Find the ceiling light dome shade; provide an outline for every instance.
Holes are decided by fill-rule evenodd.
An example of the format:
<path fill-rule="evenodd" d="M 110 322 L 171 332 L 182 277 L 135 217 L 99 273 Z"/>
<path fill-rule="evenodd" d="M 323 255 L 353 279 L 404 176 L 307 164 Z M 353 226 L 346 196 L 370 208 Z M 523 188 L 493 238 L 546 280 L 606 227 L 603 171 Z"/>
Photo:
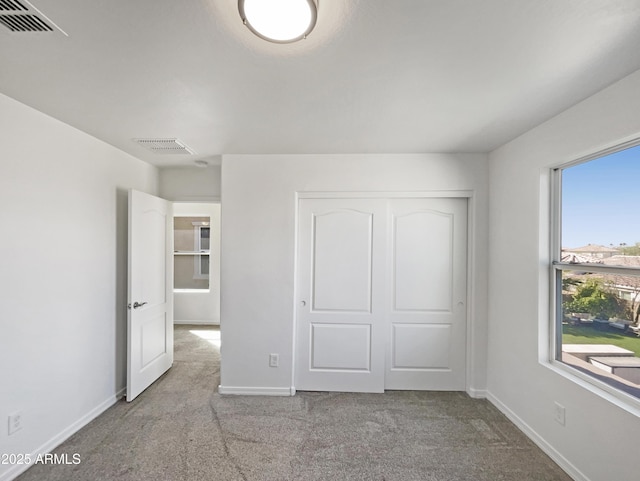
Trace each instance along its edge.
<path fill-rule="evenodd" d="M 291 43 L 305 38 L 313 29 L 316 23 L 317 15 L 317 6 L 315 0 L 238 0 L 238 6 L 240 15 L 245 25 L 256 35 L 266 40 L 277 43 Z"/>

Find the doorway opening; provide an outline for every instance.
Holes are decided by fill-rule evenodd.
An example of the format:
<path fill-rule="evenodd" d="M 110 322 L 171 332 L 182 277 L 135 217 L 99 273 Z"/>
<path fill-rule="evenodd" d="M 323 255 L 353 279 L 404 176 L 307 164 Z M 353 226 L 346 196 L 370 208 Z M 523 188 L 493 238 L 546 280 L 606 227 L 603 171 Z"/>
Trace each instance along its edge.
<path fill-rule="evenodd" d="M 219 309 L 220 261 L 220 203 L 198 204 L 175 204 L 161 198 L 131 189 L 128 196 L 129 217 L 128 262 L 127 375 L 126 399 L 129 403 L 171 368 L 174 362 L 175 324 L 197 324 L 192 327 L 213 329 L 220 321 Z M 176 235 L 173 222 L 176 218 L 190 218 L 197 220 L 190 220 L 191 240 L 189 256 L 178 255 L 172 248 Z M 173 267 L 175 259 L 186 260 L 192 289 L 174 290 L 176 280 Z"/>

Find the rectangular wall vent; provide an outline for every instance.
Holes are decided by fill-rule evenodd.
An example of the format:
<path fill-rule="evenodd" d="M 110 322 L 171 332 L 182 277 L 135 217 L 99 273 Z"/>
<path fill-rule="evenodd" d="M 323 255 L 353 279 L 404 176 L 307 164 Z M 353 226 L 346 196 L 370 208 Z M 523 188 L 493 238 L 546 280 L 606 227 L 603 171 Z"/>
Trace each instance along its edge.
<path fill-rule="evenodd" d="M 43 20 L 35 15 L 21 14 L 23 15 L 8 15 L 0 14 L 0 22 L 13 32 L 52 32 L 54 29 Z"/>
<path fill-rule="evenodd" d="M 26 11 L 29 9 L 23 5 L 17 0 L 0 0 L 0 11 Z"/>
<path fill-rule="evenodd" d="M 27 0 L 0 0 L 0 25 L 5 27 L 10 31 L 14 33 L 26 33 L 54 32 L 57 30 L 66 36 L 68 35 Z"/>
<path fill-rule="evenodd" d="M 159 154 L 186 154 L 191 155 L 195 153 L 183 143 L 177 139 L 173 138 L 168 139 L 154 138 L 149 138 L 145 139 L 132 139 L 140 145 L 153 152 Z"/>

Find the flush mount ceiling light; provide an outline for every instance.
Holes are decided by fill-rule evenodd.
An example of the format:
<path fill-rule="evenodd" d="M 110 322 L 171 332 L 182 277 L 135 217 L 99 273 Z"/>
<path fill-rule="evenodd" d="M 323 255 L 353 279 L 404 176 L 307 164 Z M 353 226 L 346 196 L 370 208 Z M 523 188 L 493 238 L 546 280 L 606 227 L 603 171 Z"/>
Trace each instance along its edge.
<path fill-rule="evenodd" d="M 265 40 L 277 43 L 290 43 L 306 38 L 315 26 L 317 17 L 317 0 L 238 0 L 238 6 L 239 12 L 244 24 L 256 35 Z"/>

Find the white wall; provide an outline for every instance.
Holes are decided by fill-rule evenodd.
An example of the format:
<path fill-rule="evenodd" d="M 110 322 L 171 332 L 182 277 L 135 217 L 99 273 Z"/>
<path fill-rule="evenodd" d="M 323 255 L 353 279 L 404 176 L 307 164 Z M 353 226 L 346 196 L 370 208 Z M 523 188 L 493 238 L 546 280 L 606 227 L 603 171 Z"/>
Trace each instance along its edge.
<path fill-rule="evenodd" d="M 162 168 L 160 171 L 159 196 L 165 199 L 174 201 L 197 202 L 208 202 L 220 200 L 220 183 L 221 169 L 219 165 L 211 165 L 205 168 L 193 167 L 178 167 Z"/>
<path fill-rule="evenodd" d="M 638 479 L 639 473 L 637 459 L 640 418 L 595 394 L 585 385 L 580 385 L 546 366 L 549 315 L 548 296 L 549 189 L 545 179 L 551 166 L 566 162 L 640 136 L 640 71 L 624 79 L 493 152 L 490 157 L 490 267 L 488 388 L 489 398 L 501 408 L 578 479 L 629 481 Z M 554 400 L 566 407 L 566 427 L 554 422 Z"/>
<path fill-rule="evenodd" d="M 221 384 L 224 389 L 247 388 L 256 392 L 287 392 L 292 382 L 294 308 L 295 198 L 296 191 L 403 191 L 474 190 L 475 194 L 470 212 L 474 225 L 471 231 L 475 260 L 472 266 L 473 324 L 470 334 L 474 348 L 471 357 L 472 393 L 483 394 L 485 385 L 486 332 L 487 210 L 487 161 L 485 155 L 422 154 L 412 155 L 328 155 L 284 156 L 236 155 L 224 156 L 222 168 L 222 218 L 221 287 L 222 375 Z M 280 353 L 280 367 L 271 369 L 268 365 L 269 353 Z"/>
<path fill-rule="evenodd" d="M 211 225 L 210 250 L 210 269 L 209 290 L 197 292 L 174 292 L 174 323 L 181 324 L 191 323 L 204 324 L 220 324 L 220 207 L 219 203 L 210 204 L 200 203 L 173 203 L 174 216 L 209 216 Z"/>
<path fill-rule="evenodd" d="M 134 188 L 151 193 L 157 192 L 158 174 L 157 169 L 79 131 L 0 94 L 0 212 L 2 265 L 0 273 L 0 453 L 34 453 L 50 449 L 114 402 L 117 394 L 125 387 L 126 301 L 127 189 Z M 7 416 L 16 411 L 23 411 L 23 429 L 11 436 L 7 435 Z M 0 465 L 0 480 L 10 479 L 20 467 Z"/>

